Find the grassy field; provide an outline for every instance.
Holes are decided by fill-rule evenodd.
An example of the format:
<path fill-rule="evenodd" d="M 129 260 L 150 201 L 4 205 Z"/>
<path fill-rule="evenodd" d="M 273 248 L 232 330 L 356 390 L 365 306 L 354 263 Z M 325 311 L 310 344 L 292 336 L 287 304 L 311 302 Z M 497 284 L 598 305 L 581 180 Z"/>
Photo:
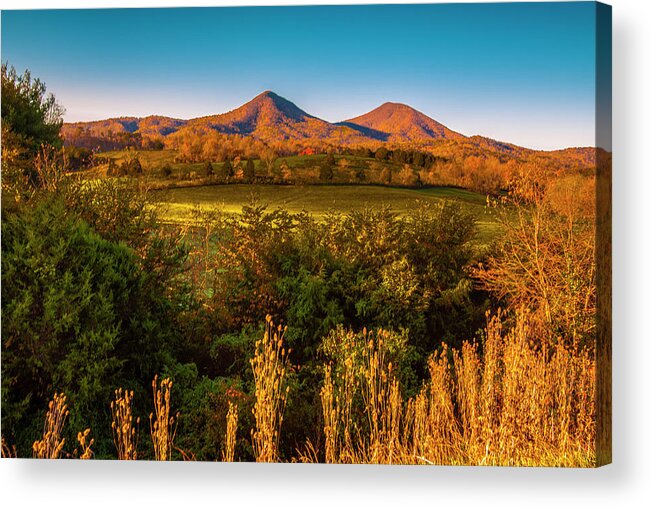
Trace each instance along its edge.
<path fill-rule="evenodd" d="M 203 173 L 203 163 L 184 163 L 175 161 L 178 154 L 175 150 L 137 151 L 146 177 L 150 178 L 153 188 L 163 188 L 156 191 L 163 206 L 163 220 L 172 223 L 182 223 L 190 220 L 193 209 L 198 206 L 204 209 L 214 208 L 230 213 L 240 213 L 243 206 L 254 198 L 271 209 L 285 208 L 290 212 L 306 211 L 319 219 L 330 211 L 347 212 L 364 208 L 384 205 L 401 215 L 414 208 L 419 201 L 450 201 L 459 203 L 477 218 L 479 244 L 489 243 L 500 233 L 494 210 L 486 207 L 486 197 L 481 194 L 457 188 L 445 187 L 432 187 L 421 189 L 347 184 L 358 169 L 363 169 L 370 178 L 378 177 L 380 171 L 374 159 L 361 157 L 336 155 L 337 165 L 333 185 L 278 185 L 244 184 L 214 185 L 199 176 Z M 326 155 L 298 155 L 280 158 L 275 162 L 277 166 L 284 162 L 295 171 L 294 175 L 299 181 L 304 175 L 309 182 L 319 178 L 314 175 L 316 165 L 321 164 Z M 119 164 L 129 156 L 127 151 L 102 152 L 103 157 L 113 159 Z M 158 170 L 167 163 L 173 171 L 171 178 L 158 178 Z M 267 175 L 268 171 L 259 160 L 255 160 L 255 175 Z M 106 169 L 105 164 L 89 171 L 88 177 L 101 177 L 100 173 Z M 386 161 L 381 165 L 398 171 L 401 167 Z M 222 163 L 212 163 L 216 171 Z M 346 168 L 339 164 L 345 158 Z"/>
<path fill-rule="evenodd" d="M 443 200 L 457 202 L 476 217 L 478 226 L 478 242 L 487 244 L 498 235 L 500 230 L 493 210 L 486 207 L 486 197 L 480 194 L 461 189 L 445 187 L 438 187 L 417 190 L 376 186 L 342 185 L 282 186 L 237 184 L 239 185 L 217 185 L 169 189 L 158 191 L 158 197 L 163 204 L 163 219 L 170 222 L 185 222 L 190 219 L 192 210 L 198 206 L 203 209 L 217 209 L 231 213 L 240 213 L 243 206 L 254 198 L 271 209 L 284 208 L 291 212 L 307 211 L 317 219 L 322 217 L 329 211 L 348 212 L 366 207 L 386 205 L 399 214 L 404 214 L 415 207 L 419 201 L 430 201 L 437 202 Z"/>

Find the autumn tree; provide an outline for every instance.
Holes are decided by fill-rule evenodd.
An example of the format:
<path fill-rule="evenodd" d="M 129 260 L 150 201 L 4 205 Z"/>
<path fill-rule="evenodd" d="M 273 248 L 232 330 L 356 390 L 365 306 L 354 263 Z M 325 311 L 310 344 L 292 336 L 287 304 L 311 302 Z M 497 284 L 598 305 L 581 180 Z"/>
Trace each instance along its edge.
<path fill-rule="evenodd" d="M 568 176 L 545 186 L 535 182 L 523 186 L 530 201 L 512 195 L 509 207 L 503 213 L 501 222 L 504 229 L 497 251 L 476 273 L 481 284 L 513 309 L 526 308 L 530 314 L 530 325 L 541 343 L 552 345 L 559 343 L 569 346 L 582 347 L 592 343 L 594 336 L 596 303 L 595 264 L 594 177 Z"/>
<path fill-rule="evenodd" d="M 403 168 L 398 175 L 398 180 L 400 184 L 409 187 L 421 186 L 421 182 L 419 173 L 412 168 L 409 164 L 405 164 Z"/>
<path fill-rule="evenodd" d="M 289 181 L 292 177 L 292 172 L 290 167 L 286 159 L 281 162 L 279 169 L 279 174 L 280 180 Z"/>
<path fill-rule="evenodd" d="M 383 161 L 388 159 L 389 153 L 387 149 L 383 147 L 382 147 L 377 150 L 375 154 L 375 158 L 380 161 Z"/>
<path fill-rule="evenodd" d="M 273 176 L 273 172 L 275 164 L 277 158 L 277 154 L 271 149 L 267 149 L 263 151 L 261 158 L 266 167 L 268 176 Z"/>
<path fill-rule="evenodd" d="M 15 201 L 21 201 L 26 191 L 40 185 L 38 174 L 34 164 L 37 154 L 43 145 L 58 147 L 62 144 L 59 135 L 62 124 L 63 109 L 52 94 L 46 94 L 46 85 L 38 79 L 33 79 L 28 69 L 22 75 L 18 75 L 14 68 L 3 62 L 1 69 L 1 90 L 2 146 L 2 189 L 12 194 Z"/>
<path fill-rule="evenodd" d="M 390 185 L 392 182 L 392 173 L 391 168 L 387 167 L 384 167 L 381 172 L 380 177 L 380 181 L 385 185 Z"/>

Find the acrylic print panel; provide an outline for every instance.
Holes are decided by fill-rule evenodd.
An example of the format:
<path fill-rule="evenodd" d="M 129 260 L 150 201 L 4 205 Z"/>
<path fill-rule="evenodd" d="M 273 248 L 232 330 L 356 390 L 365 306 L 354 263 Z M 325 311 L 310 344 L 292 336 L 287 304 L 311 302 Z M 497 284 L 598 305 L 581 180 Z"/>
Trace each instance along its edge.
<path fill-rule="evenodd" d="M 597 2 L 4 11 L 2 17 L 2 457 L 109 459 L 591 467 L 610 463 L 610 319 L 611 9 Z"/>

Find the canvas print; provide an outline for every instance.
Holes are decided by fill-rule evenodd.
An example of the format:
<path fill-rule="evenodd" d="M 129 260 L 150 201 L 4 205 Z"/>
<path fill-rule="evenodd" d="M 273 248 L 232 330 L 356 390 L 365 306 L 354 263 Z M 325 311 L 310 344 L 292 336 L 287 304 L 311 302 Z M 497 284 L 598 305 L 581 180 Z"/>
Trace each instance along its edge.
<path fill-rule="evenodd" d="M 238 461 L 349 464 L 593 467 L 610 463 L 610 354 L 611 8 L 596 2 L 522 3 L 466 4 L 39 10 L 2 11 L 2 220 L 1 425 L 3 458 Z"/>

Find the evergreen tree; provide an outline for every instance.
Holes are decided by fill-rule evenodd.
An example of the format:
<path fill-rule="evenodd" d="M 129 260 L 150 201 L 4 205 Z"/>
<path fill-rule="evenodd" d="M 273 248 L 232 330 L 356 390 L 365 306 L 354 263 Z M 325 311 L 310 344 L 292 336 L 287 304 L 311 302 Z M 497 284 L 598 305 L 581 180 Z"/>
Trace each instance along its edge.
<path fill-rule="evenodd" d="M 326 164 L 319 166 L 319 179 L 322 181 L 330 181 L 333 179 L 334 175 L 333 169 L 331 165 Z"/>
<path fill-rule="evenodd" d="M 228 159 L 227 159 L 223 161 L 222 168 L 222 175 L 226 177 L 227 178 L 232 178 L 234 175 L 234 171 L 233 166 L 230 160 Z"/>
<path fill-rule="evenodd" d="M 248 159 L 244 167 L 243 172 L 243 176 L 245 181 L 253 181 L 255 177 L 255 174 L 254 163 L 252 159 Z"/>

